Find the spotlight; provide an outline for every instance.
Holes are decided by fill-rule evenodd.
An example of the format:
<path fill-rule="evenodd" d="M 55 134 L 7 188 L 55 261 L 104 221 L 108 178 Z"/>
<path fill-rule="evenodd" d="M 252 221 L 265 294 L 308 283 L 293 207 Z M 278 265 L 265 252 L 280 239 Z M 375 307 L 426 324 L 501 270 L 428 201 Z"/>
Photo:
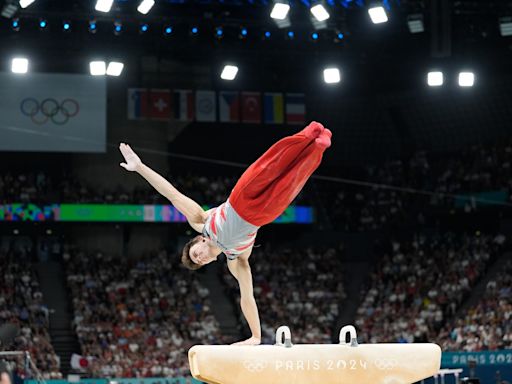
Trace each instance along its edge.
<path fill-rule="evenodd" d="M 318 40 L 319 36 L 320 35 L 316 32 L 313 32 L 311 35 L 311 39 L 315 41 Z"/>
<path fill-rule="evenodd" d="M 217 27 L 215 33 L 216 38 L 220 39 L 221 38 L 223 37 L 224 33 L 222 27 Z"/>
<path fill-rule="evenodd" d="M 341 77 L 339 69 L 334 67 L 330 67 L 332 68 L 328 68 L 324 69 L 323 73 L 324 81 L 325 83 L 330 84 L 339 83 L 341 79 Z"/>
<path fill-rule="evenodd" d="M 410 33 L 420 33 L 424 32 L 425 28 L 424 29 L 423 15 L 419 14 L 415 14 L 417 15 L 409 15 L 407 18 L 407 22 Z"/>
<path fill-rule="evenodd" d="M 110 11 L 114 0 L 97 0 L 95 8 L 97 11 L 104 12 L 106 13 Z"/>
<path fill-rule="evenodd" d="M 12 61 L 11 70 L 13 73 L 24 74 L 28 72 L 28 67 L 29 63 L 28 59 L 24 58 L 14 58 Z"/>
<path fill-rule="evenodd" d="M 148 31 L 149 29 L 149 25 L 144 23 L 145 24 L 141 24 L 139 29 L 140 33 L 144 33 Z"/>
<path fill-rule="evenodd" d="M 47 21 L 44 19 L 40 19 L 39 24 L 39 28 L 42 30 L 46 28 L 47 26 Z"/>
<path fill-rule="evenodd" d="M 173 32 L 173 28 L 170 26 L 166 26 L 164 29 L 164 35 L 169 35 Z"/>
<path fill-rule="evenodd" d="M 442 72 L 438 71 L 433 71 L 428 73 L 427 80 L 428 85 L 432 87 L 442 86 L 444 82 L 444 76 Z"/>
<path fill-rule="evenodd" d="M 120 62 L 110 62 L 107 68 L 106 73 L 107 75 L 112 76 L 120 76 L 123 70 L 124 66 L 124 64 Z"/>
<path fill-rule="evenodd" d="M 295 35 L 293 31 L 289 31 L 287 34 L 288 38 L 290 39 L 294 39 Z"/>
<path fill-rule="evenodd" d="M 197 27 L 192 27 L 191 30 L 191 34 L 196 35 L 197 35 L 199 31 Z"/>
<path fill-rule="evenodd" d="M 89 25 L 88 29 L 90 33 L 96 33 L 97 29 L 97 25 L 95 20 L 91 20 L 90 22 L 89 20 Z"/>
<path fill-rule="evenodd" d="M 474 84 L 475 80 L 475 76 L 473 72 L 460 72 L 458 78 L 458 80 L 459 86 L 464 87 L 472 87 Z"/>
<path fill-rule="evenodd" d="M 106 63 L 103 61 L 92 61 L 94 62 L 90 62 L 90 74 L 94 76 L 104 76 L 106 73 Z"/>
<path fill-rule="evenodd" d="M 377 6 L 369 9 L 368 10 L 369 15 L 373 23 L 376 24 L 384 23 L 388 21 L 388 17 L 386 13 L 384 8 L 381 6 Z"/>
<path fill-rule="evenodd" d="M 248 34 L 248 30 L 245 28 L 241 28 L 240 32 L 239 37 L 243 39 L 244 38 L 246 38 Z"/>
<path fill-rule="evenodd" d="M 142 14 L 147 14 L 153 6 L 155 3 L 155 1 L 153 0 L 143 0 L 140 4 L 137 9 L 138 12 Z"/>
<path fill-rule="evenodd" d="M 342 32 L 338 32 L 336 35 L 336 40 L 339 41 L 343 40 L 345 36 Z"/>
<path fill-rule="evenodd" d="M 66 32 L 70 31 L 71 27 L 71 26 L 70 22 L 64 22 L 62 28 L 63 26 L 63 30 Z"/>
<path fill-rule="evenodd" d="M 499 19 L 500 27 L 500 32 L 501 36 L 512 36 L 512 17 L 503 17 Z"/>
<path fill-rule="evenodd" d="M 264 34 L 265 39 L 270 39 L 271 35 L 271 32 L 270 31 L 266 31 Z"/>
<path fill-rule="evenodd" d="M 320 4 L 317 4 L 310 8 L 310 11 L 316 19 L 318 21 L 323 21 L 327 20 L 330 16 L 326 9 L 325 9 L 324 5 Z"/>
<path fill-rule="evenodd" d="M 121 22 L 115 22 L 114 25 L 114 34 L 116 35 L 120 35 L 122 33 L 123 27 Z"/>
<path fill-rule="evenodd" d="M 20 0 L 19 3 L 20 7 L 22 8 L 26 8 L 30 5 L 36 1 L 34 0 Z"/>
<path fill-rule="evenodd" d="M 221 79 L 226 80 L 234 80 L 238 72 L 238 67 L 233 65 L 225 65 L 221 74 Z"/>
<path fill-rule="evenodd" d="M 15 19 L 14 18 L 11 24 L 13 30 L 15 31 L 19 31 L 20 29 L 20 22 L 18 18 Z"/>
<path fill-rule="evenodd" d="M 284 20 L 287 16 L 290 9 L 290 5 L 285 3 L 275 3 L 270 15 L 271 18 L 279 20 Z"/>

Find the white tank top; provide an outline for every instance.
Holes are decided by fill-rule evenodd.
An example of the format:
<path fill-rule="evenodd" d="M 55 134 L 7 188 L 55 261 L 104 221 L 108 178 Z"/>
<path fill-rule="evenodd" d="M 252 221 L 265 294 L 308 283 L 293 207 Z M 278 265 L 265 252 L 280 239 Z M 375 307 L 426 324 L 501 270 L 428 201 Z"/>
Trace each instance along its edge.
<path fill-rule="evenodd" d="M 229 260 L 235 259 L 254 244 L 257 232 L 259 227 L 251 224 L 240 217 L 228 200 L 210 212 L 208 217 L 205 222 L 202 234 L 214 242 L 219 247 Z"/>

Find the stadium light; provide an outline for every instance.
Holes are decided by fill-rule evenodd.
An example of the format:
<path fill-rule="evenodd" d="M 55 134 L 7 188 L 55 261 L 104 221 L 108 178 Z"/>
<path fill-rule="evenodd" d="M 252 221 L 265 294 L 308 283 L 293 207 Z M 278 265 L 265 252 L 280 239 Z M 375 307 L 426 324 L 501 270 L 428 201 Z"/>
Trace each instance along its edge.
<path fill-rule="evenodd" d="M 438 71 L 433 71 L 428 73 L 427 80 L 428 85 L 432 87 L 442 86 L 444 82 L 444 76 L 442 72 Z"/>
<path fill-rule="evenodd" d="M 26 8 L 30 5 L 36 1 L 34 0 L 20 0 L 19 2 L 19 6 L 22 8 Z"/>
<path fill-rule="evenodd" d="M 103 61 L 92 61 L 94 62 L 90 62 L 90 74 L 94 76 L 104 76 L 106 73 L 106 63 Z"/>
<path fill-rule="evenodd" d="M 24 74 L 28 72 L 28 67 L 29 63 L 28 59 L 24 58 L 13 58 L 11 67 L 11 71 L 14 73 L 20 74 Z"/>
<path fill-rule="evenodd" d="M 473 72 L 460 72 L 458 78 L 458 80 L 459 86 L 464 87 L 472 87 L 474 84 L 475 80 L 475 76 Z"/>
<path fill-rule="evenodd" d="M 154 0 L 143 0 L 140 4 L 137 9 L 138 12 L 145 15 L 146 14 L 150 11 L 153 6 L 154 6 L 155 2 Z"/>
<path fill-rule="evenodd" d="M 110 62 L 107 68 L 106 73 L 107 75 L 112 76 L 120 76 L 123 70 L 124 66 L 124 64 L 120 62 Z"/>
<path fill-rule="evenodd" d="M 275 3 L 271 12 L 270 17 L 277 20 L 284 20 L 287 16 L 290 9 L 290 5 L 285 3 Z"/>
<path fill-rule="evenodd" d="M 221 79 L 226 80 L 233 80 L 235 79 L 238 72 L 238 67 L 233 65 L 225 65 L 221 74 Z"/>
<path fill-rule="evenodd" d="M 410 33 L 414 34 L 417 33 L 421 33 L 425 31 L 423 19 L 423 15 L 419 14 L 414 14 L 416 15 L 409 15 L 407 18 L 407 22 Z"/>
<path fill-rule="evenodd" d="M 330 16 L 323 4 L 316 4 L 310 8 L 310 11 L 316 19 L 318 21 L 323 21 L 328 20 Z"/>
<path fill-rule="evenodd" d="M 374 6 L 376 7 L 369 8 L 368 11 L 370 17 L 373 23 L 376 24 L 384 23 L 388 21 L 388 17 L 385 10 L 382 6 Z"/>
<path fill-rule="evenodd" d="M 512 17 L 503 17 L 499 19 L 500 25 L 500 32 L 501 36 L 512 36 Z"/>
<path fill-rule="evenodd" d="M 108 12 L 111 10 L 113 3 L 114 0 L 97 0 L 95 8 L 98 11 L 107 13 Z"/>
<path fill-rule="evenodd" d="M 334 67 L 330 67 L 332 68 L 328 68 L 324 69 L 323 74 L 324 79 L 325 83 L 330 84 L 339 83 L 341 80 L 341 75 L 339 69 Z"/>

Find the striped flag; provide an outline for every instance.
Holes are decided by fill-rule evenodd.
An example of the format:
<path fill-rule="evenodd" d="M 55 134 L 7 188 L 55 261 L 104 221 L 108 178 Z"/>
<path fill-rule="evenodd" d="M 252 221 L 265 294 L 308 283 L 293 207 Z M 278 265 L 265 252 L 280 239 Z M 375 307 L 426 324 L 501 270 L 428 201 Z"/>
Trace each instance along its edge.
<path fill-rule="evenodd" d="M 144 120 L 148 117 L 149 111 L 149 93 L 147 89 L 133 88 L 129 88 L 128 91 L 128 108 L 127 106 L 128 118 L 130 120 Z"/>
<path fill-rule="evenodd" d="M 265 93 L 263 101 L 264 117 L 264 123 L 269 124 L 284 124 L 284 108 L 283 93 Z"/>
<path fill-rule="evenodd" d="M 242 92 L 241 96 L 242 112 L 242 122 L 247 123 L 261 123 L 261 94 L 258 92 Z"/>
<path fill-rule="evenodd" d="M 221 91 L 219 94 L 219 118 L 220 122 L 240 122 L 240 100 L 239 93 L 234 91 Z"/>
<path fill-rule="evenodd" d="M 201 122 L 214 122 L 217 120 L 216 101 L 216 91 L 209 91 L 201 90 L 196 92 L 196 121 Z"/>
<path fill-rule="evenodd" d="M 286 118 L 287 124 L 301 124 L 301 125 L 305 123 L 305 95 L 302 93 L 286 93 Z"/>
<path fill-rule="evenodd" d="M 194 120 L 194 96 L 192 90 L 174 90 L 174 118 L 179 121 L 188 122 Z"/>

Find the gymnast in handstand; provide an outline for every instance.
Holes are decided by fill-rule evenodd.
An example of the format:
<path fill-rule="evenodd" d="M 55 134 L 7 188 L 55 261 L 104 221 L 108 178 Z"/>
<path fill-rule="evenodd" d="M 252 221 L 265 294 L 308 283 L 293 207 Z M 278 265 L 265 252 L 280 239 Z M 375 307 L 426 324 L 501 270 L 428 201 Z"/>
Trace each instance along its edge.
<path fill-rule="evenodd" d="M 140 159 L 128 144 L 120 143 L 120 150 L 126 162 L 119 164 L 128 171 L 135 171 L 143 177 L 179 211 L 184 215 L 192 228 L 201 234 L 195 237 L 184 246 L 181 258 L 182 262 L 188 269 L 195 270 L 216 260 L 222 252 L 227 256 L 229 270 L 239 283 L 241 298 L 241 308 L 253 335 L 248 339 L 235 344 L 240 345 L 258 345 L 261 341 L 261 328 L 257 306 L 254 298 L 252 276 L 249 260 L 258 230 L 261 226 L 272 222 L 281 215 L 301 190 L 308 179 L 320 164 L 324 151 L 331 146 L 332 133 L 318 122 L 313 122 L 298 133 L 282 139 L 276 143 L 245 171 L 235 186 L 226 202 L 215 208 L 205 211 L 194 201 L 181 193 L 164 178 L 142 163 Z"/>

